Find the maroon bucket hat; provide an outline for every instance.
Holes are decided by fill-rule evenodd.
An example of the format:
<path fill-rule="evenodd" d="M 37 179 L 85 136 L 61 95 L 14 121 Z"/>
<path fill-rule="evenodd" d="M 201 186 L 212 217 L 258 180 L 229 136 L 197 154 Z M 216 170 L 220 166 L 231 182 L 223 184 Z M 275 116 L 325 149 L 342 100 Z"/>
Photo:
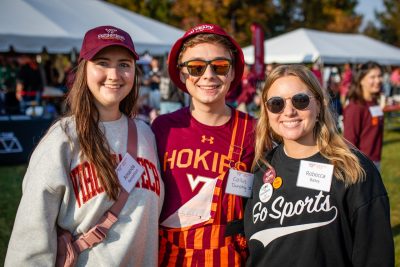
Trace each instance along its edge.
<path fill-rule="evenodd" d="M 186 86 L 180 79 L 180 69 L 178 65 L 178 57 L 182 47 L 183 43 L 189 38 L 197 34 L 208 33 L 220 35 L 225 37 L 233 44 L 237 51 L 236 50 L 234 61 L 234 65 L 235 77 L 230 86 L 229 90 L 236 87 L 241 81 L 243 73 L 244 65 L 244 57 L 243 52 L 241 48 L 238 43 L 223 30 L 220 26 L 212 24 L 200 24 L 191 29 L 188 30 L 181 38 L 176 41 L 171 50 L 168 59 L 168 69 L 169 75 L 171 79 L 175 84 L 179 88 L 184 92 L 188 92 Z"/>
<path fill-rule="evenodd" d="M 139 57 L 135 50 L 133 42 L 129 34 L 126 32 L 116 27 L 112 26 L 100 26 L 87 31 L 84 37 L 79 57 L 79 62 L 83 59 L 90 60 L 101 50 L 109 46 L 115 45 L 124 47 L 129 50 L 132 54 L 135 60 L 139 60 Z"/>

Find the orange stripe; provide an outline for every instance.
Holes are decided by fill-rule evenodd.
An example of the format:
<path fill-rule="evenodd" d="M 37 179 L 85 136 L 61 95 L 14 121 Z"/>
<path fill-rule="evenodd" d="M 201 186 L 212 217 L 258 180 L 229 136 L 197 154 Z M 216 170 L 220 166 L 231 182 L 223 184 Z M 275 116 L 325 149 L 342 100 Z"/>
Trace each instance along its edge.
<path fill-rule="evenodd" d="M 159 264 L 161 263 L 165 255 L 166 251 L 166 249 L 165 251 L 167 241 L 166 239 L 161 237 L 160 240 L 159 248 L 160 246 L 158 257 L 159 255 L 158 260 Z"/>
<path fill-rule="evenodd" d="M 219 225 L 216 225 L 216 227 L 212 226 L 211 231 L 211 235 L 210 246 L 211 248 L 215 248 L 219 247 L 219 237 L 220 229 Z"/>
<path fill-rule="evenodd" d="M 233 202 L 234 195 L 228 194 L 227 197 L 228 198 L 227 205 L 227 220 L 228 222 L 232 220 L 233 214 L 234 209 Z"/>
<path fill-rule="evenodd" d="M 186 247 L 187 242 L 186 242 L 187 240 L 188 232 L 186 231 L 182 232 L 181 232 L 179 236 L 179 246 L 183 248 Z"/>
<path fill-rule="evenodd" d="M 232 134 L 230 145 L 230 147 L 228 155 L 229 159 L 233 158 L 232 157 L 234 147 L 235 143 L 236 135 L 238 124 L 238 120 L 239 112 L 235 110 L 235 118 L 234 125 L 233 129 Z"/>
<path fill-rule="evenodd" d="M 168 264 L 166 265 L 171 266 L 175 266 L 176 264 L 176 263 L 178 256 L 179 249 L 178 249 L 172 244 L 171 252 L 168 258 Z"/>
<path fill-rule="evenodd" d="M 241 144 L 241 152 L 239 156 L 240 159 L 243 149 L 244 141 L 246 133 L 246 131 L 248 120 L 248 114 L 245 114 L 244 122 L 243 133 Z"/>
<path fill-rule="evenodd" d="M 227 248 L 229 247 L 225 247 L 220 250 L 220 263 L 221 265 L 219 266 L 228 266 L 228 261 L 229 255 L 228 250 Z"/>
<path fill-rule="evenodd" d="M 203 249 L 203 240 L 204 228 L 197 228 L 196 230 L 195 228 L 194 245 L 194 249 Z"/>
<path fill-rule="evenodd" d="M 185 250 L 185 258 L 183 264 L 183 266 L 190 266 L 192 265 L 193 255 L 193 250 L 191 249 L 187 249 L 189 250 Z"/>

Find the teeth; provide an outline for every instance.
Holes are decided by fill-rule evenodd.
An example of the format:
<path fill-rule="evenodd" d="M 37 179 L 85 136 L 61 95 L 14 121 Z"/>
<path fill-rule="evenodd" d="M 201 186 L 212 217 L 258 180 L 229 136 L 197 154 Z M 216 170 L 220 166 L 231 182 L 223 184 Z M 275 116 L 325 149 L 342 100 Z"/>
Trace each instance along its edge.
<path fill-rule="evenodd" d="M 286 121 L 284 122 L 281 123 L 286 127 L 289 128 L 295 127 L 300 124 L 300 121 Z"/>
<path fill-rule="evenodd" d="M 120 85 L 105 85 L 105 87 L 113 89 L 117 89 L 120 88 Z"/>
<path fill-rule="evenodd" d="M 216 86 L 198 86 L 202 89 L 209 90 L 216 89 L 220 86 L 214 85 Z"/>

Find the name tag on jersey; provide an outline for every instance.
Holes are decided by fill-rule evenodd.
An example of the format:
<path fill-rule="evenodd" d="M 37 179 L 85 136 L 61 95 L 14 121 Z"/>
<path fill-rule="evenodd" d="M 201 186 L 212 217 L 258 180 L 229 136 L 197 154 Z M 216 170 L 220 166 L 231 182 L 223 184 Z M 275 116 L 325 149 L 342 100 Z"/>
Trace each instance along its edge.
<path fill-rule="evenodd" d="M 382 108 L 378 105 L 374 105 L 376 106 L 370 106 L 369 109 L 370 112 L 372 117 L 379 117 L 384 115 L 383 112 Z"/>
<path fill-rule="evenodd" d="M 128 153 L 127 152 L 118 165 L 116 169 L 117 175 L 121 185 L 128 193 L 131 191 L 136 184 L 138 180 L 144 172 L 144 168 L 140 165 L 139 166 L 138 162 Z"/>
<path fill-rule="evenodd" d="M 331 185 L 333 172 L 333 165 L 320 163 L 309 161 L 301 160 L 300 165 L 297 181 L 297 186 L 306 188 L 313 189 L 320 191 L 321 190 L 329 193 Z"/>
<path fill-rule="evenodd" d="M 226 193 L 227 193 L 231 194 L 249 198 L 251 196 L 253 184 L 254 176 L 253 174 L 236 170 L 230 168 L 229 172 L 227 184 L 226 189 Z"/>

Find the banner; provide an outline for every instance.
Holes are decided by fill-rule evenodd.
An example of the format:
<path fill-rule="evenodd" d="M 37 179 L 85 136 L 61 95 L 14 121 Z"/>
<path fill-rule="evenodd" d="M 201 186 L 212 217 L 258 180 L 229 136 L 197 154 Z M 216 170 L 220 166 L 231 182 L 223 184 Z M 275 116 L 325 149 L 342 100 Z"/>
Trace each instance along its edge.
<path fill-rule="evenodd" d="M 251 27 L 252 37 L 252 43 L 254 47 L 254 62 L 253 71 L 258 81 L 259 80 L 263 80 L 265 79 L 265 75 L 264 54 L 264 33 L 262 27 L 257 23 L 252 23 Z"/>

